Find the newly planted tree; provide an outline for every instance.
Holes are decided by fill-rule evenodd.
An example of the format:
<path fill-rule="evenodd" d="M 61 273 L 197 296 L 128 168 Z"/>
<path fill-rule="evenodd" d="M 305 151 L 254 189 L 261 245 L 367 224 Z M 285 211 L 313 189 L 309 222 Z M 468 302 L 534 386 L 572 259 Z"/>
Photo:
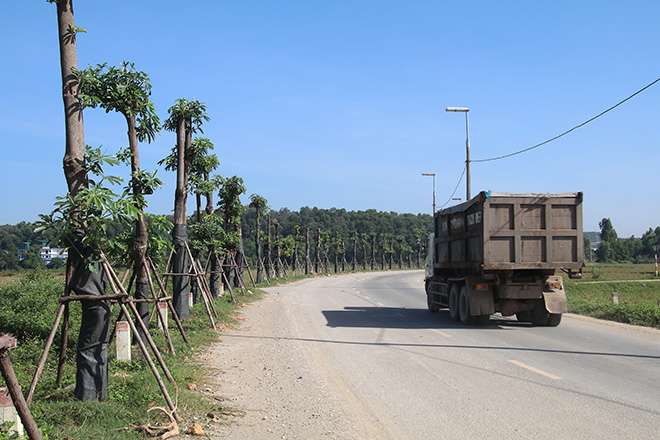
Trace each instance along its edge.
<path fill-rule="evenodd" d="M 132 203 L 139 212 L 135 220 L 134 239 L 129 251 L 133 264 L 133 271 L 135 278 L 135 299 L 148 299 L 149 289 L 148 267 L 146 260 L 148 241 L 148 228 L 144 213 L 146 202 L 145 196 L 153 193 L 162 183 L 155 175 L 156 171 L 148 172 L 141 170 L 140 165 L 138 142 L 151 142 L 160 129 L 160 122 L 153 105 L 149 98 L 151 94 L 151 87 L 147 73 L 136 70 L 133 63 L 122 62 L 119 67 L 110 66 L 106 63 L 77 72 L 80 79 L 80 87 L 78 97 L 83 107 L 101 107 L 107 112 L 117 112 L 124 116 L 128 129 L 128 139 L 129 147 L 117 156 L 131 165 L 131 179 L 125 193 L 131 195 Z M 148 326 L 149 314 L 149 306 L 147 302 L 138 302 L 136 307 L 143 322 Z M 140 336 L 145 340 L 140 326 L 138 326 Z"/>
<path fill-rule="evenodd" d="M 176 148 L 176 167 L 171 169 L 176 169 L 177 173 L 175 194 L 174 213 L 174 223 L 172 234 L 174 253 L 172 261 L 172 271 L 176 274 L 173 278 L 173 299 L 174 307 L 180 319 L 189 319 L 189 300 L 188 296 L 189 284 L 188 277 L 184 275 L 188 270 L 189 264 L 186 247 L 188 239 L 187 232 L 187 202 L 188 184 L 192 158 L 190 152 L 192 144 L 192 135 L 198 131 L 202 132 L 201 128 L 202 122 L 210 120 L 206 114 L 206 105 L 196 100 L 177 99 L 174 104 L 168 111 L 170 115 L 163 125 L 166 130 L 175 131 L 177 139 Z M 167 158 L 160 162 L 166 162 Z"/>
<path fill-rule="evenodd" d="M 222 184 L 219 193 L 220 200 L 218 204 L 224 215 L 225 230 L 227 235 L 235 237 L 235 247 L 229 250 L 235 255 L 236 269 L 229 265 L 227 277 L 231 285 L 235 287 L 240 286 L 245 259 L 242 237 L 241 214 L 244 208 L 240 201 L 240 195 L 245 194 L 246 188 L 243 179 L 236 176 L 228 178 L 222 178 Z"/>
<path fill-rule="evenodd" d="M 257 283 L 261 283 L 263 280 L 263 264 L 262 249 L 260 239 L 260 220 L 261 216 L 268 208 L 267 200 L 263 197 L 257 194 L 253 194 L 249 197 L 251 201 L 249 206 L 255 209 L 256 213 L 255 245 L 256 249 L 257 269 Z"/>
<path fill-rule="evenodd" d="M 74 72 L 78 68 L 77 55 L 77 33 L 84 30 L 75 25 L 72 0 L 49 1 L 56 2 L 62 86 L 62 94 L 65 118 L 65 152 L 63 160 L 63 167 L 68 190 L 68 197 L 73 199 L 88 187 L 88 176 L 85 161 L 85 146 L 82 107 L 77 97 L 77 92 L 79 84 L 78 77 Z M 82 301 L 82 318 L 76 358 L 77 366 L 75 396 L 82 400 L 104 399 L 107 394 L 108 376 L 107 371 L 107 357 L 110 309 L 104 301 Z M 73 274 L 69 278 L 66 290 L 79 294 L 103 294 L 105 279 L 101 271 L 89 273 L 82 263 L 82 256 L 91 252 L 83 246 L 85 220 L 74 217 L 69 219 L 83 228 L 76 228 L 76 233 L 66 236 L 71 248 L 68 254 L 68 267 L 73 269 Z"/>
<path fill-rule="evenodd" d="M 203 211 L 209 216 L 214 215 L 213 194 L 219 187 L 222 179 L 218 176 L 211 177 L 211 173 L 219 166 L 219 160 L 215 154 L 209 154 L 214 147 L 212 142 L 207 138 L 195 138 L 184 154 L 184 177 L 187 173 L 187 180 L 189 192 L 196 197 L 196 223 L 210 222 L 215 224 L 215 220 L 205 218 Z M 210 281 L 211 294 L 216 299 L 219 295 L 221 261 L 218 253 L 220 249 L 215 247 L 217 239 L 213 237 L 207 237 L 204 242 L 209 254 L 211 268 Z M 165 164 L 166 170 L 178 170 L 178 163 L 179 157 L 178 146 L 175 146 L 169 156 L 158 163 Z M 206 198 L 206 206 L 202 211 L 202 197 Z M 189 168 L 186 174 L 185 168 L 186 164 Z M 193 254 L 199 254 L 199 249 Z M 197 282 L 193 279 L 193 283 Z"/>

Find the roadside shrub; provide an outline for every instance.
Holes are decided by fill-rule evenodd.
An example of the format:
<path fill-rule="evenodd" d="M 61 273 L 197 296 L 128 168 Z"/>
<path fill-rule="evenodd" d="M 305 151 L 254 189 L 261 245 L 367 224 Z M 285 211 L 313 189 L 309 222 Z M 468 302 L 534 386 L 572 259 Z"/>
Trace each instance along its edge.
<path fill-rule="evenodd" d="M 0 286 L 0 333 L 10 333 L 17 338 L 19 345 L 24 341 L 36 338 L 45 340 L 50 332 L 59 306 L 57 299 L 62 295 L 64 287 L 63 283 L 44 271 L 34 271 L 23 274 L 17 283 Z"/>
<path fill-rule="evenodd" d="M 634 304 L 609 304 L 599 303 L 582 299 L 569 299 L 569 312 L 589 316 L 596 318 L 637 325 L 660 328 L 660 307 L 650 305 Z"/>

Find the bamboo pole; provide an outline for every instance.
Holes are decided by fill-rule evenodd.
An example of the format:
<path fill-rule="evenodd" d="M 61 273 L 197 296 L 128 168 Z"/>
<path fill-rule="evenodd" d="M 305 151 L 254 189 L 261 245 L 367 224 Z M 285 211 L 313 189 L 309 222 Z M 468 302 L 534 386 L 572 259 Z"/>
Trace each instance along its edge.
<path fill-rule="evenodd" d="M 34 376 L 31 384 L 29 388 L 28 394 L 26 400 L 26 405 L 30 405 L 37 383 L 42 372 L 51 346 L 61 319 L 65 308 L 64 304 L 60 304 L 55 320 L 55 322 L 52 327 L 44 348 L 42 355 L 40 359 Z"/>
<path fill-rule="evenodd" d="M 62 386 L 65 361 L 66 361 L 66 354 L 68 343 L 69 310 L 68 302 L 65 306 L 62 324 L 62 329 L 60 351 L 58 365 L 58 369 L 56 381 L 56 384 L 58 388 Z M 64 295 L 66 296 L 70 294 L 70 281 L 72 274 L 72 263 L 67 259 L 66 275 L 65 280 L 65 290 Z"/>
<path fill-rule="evenodd" d="M 135 318 L 143 332 L 153 352 L 165 374 L 169 381 L 175 383 L 165 363 L 148 330 L 142 321 L 131 297 L 128 297 L 124 299 L 128 304 L 134 314 Z M 117 284 L 119 280 L 117 276 L 114 272 L 105 258 L 104 257 L 103 268 L 107 277 L 111 280 L 110 285 L 115 294 L 119 288 L 122 294 L 127 295 L 122 284 Z M 141 340 L 131 319 L 127 319 L 134 333 L 135 339 L 140 342 Z M 126 310 L 123 300 L 120 304 L 124 313 L 127 318 L 130 318 L 130 314 Z"/>
<path fill-rule="evenodd" d="M 207 285 L 205 277 L 201 274 L 197 266 L 197 259 L 193 258 L 192 253 L 187 243 L 186 244 L 186 248 L 191 261 L 191 266 L 193 273 L 197 278 L 200 289 L 209 317 L 212 323 L 212 327 L 215 329 L 216 327 L 211 313 L 217 317 L 218 317 L 217 313 L 213 304 L 213 300 Z"/>
<path fill-rule="evenodd" d="M 31 440 L 42 440 L 42 436 L 38 429 L 35 421 L 29 410 L 27 401 L 24 399 L 12 365 L 7 352 L 11 348 L 16 348 L 16 339 L 8 335 L 4 335 L 0 337 L 0 371 L 7 387 L 15 408 L 28 435 Z"/>
<path fill-rule="evenodd" d="M 141 338 L 139 337 L 133 320 L 129 319 L 127 321 L 134 335 L 136 335 L 135 339 L 140 347 L 145 358 L 156 379 L 167 404 L 176 420 L 179 422 L 181 421 L 180 417 L 177 412 L 176 407 L 173 403 L 165 386 L 164 382 L 151 358 L 145 345 Z M 126 316 L 130 316 L 124 303 L 118 303 Z M 139 323 L 142 320 L 137 319 Z"/>
<path fill-rule="evenodd" d="M 168 307 L 170 310 L 180 332 L 184 340 L 189 347 L 192 347 L 186 335 L 181 322 L 176 311 L 172 305 L 171 301 L 167 301 Z M 163 295 L 166 295 L 167 293 L 165 289 L 165 286 L 160 278 L 157 273 L 155 265 L 152 260 L 148 257 L 148 261 L 154 273 L 157 282 L 160 288 Z"/>
<path fill-rule="evenodd" d="M 170 337 L 169 331 L 163 317 L 158 309 L 160 301 L 157 296 L 154 287 L 150 272 L 149 267 L 145 259 L 143 263 L 146 267 L 147 276 L 150 289 L 152 296 L 154 300 L 154 305 L 153 309 L 157 310 L 156 314 L 163 330 L 164 335 L 169 348 L 173 356 L 177 356 Z"/>

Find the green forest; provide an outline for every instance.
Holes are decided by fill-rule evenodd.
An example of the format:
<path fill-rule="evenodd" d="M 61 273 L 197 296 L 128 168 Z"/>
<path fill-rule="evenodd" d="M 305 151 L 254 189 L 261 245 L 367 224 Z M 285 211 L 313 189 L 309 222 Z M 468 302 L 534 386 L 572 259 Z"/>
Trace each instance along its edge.
<path fill-rule="evenodd" d="M 382 263 L 383 258 L 392 256 L 395 265 L 401 258 L 406 265 L 410 261 L 415 265 L 424 258 L 426 250 L 426 238 L 431 231 L 432 223 L 430 214 L 402 214 L 371 209 L 363 211 L 348 211 L 344 209 L 325 209 L 302 207 L 298 212 L 284 208 L 277 210 L 269 210 L 267 214 L 260 217 L 260 234 L 262 246 L 267 246 L 268 237 L 267 224 L 270 215 L 272 258 L 275 259 L 276 246 L 288 264 L 292 263 L 297 242 L 298 246 L 298 261 L 302 264 L 305 258 L 306 234 L 309 228 L 310 255 L 314 260 L 319 237 L 321 244 L 321 258 L 326 254 L 328 260 L 334 262 L 335 251 L 340 261 L 353 262 L 355 250 L 357 254 L 356 262 L 361 265 L 366 258 L 370 262 L 372 239 L 375 246 L 374 253 L 377 265 Z M 22 222 L 15 225 L 0 225 L 0 270 L 34 269 L 40 263 L 38 251 L 40 247 L 32 247 L 22 262 L 18 260 L 18 246 L 24 242 L 50 241 L 55 237 L 55 232 L 48 229 L 36 233 L 37 223 Z M 241 219 L 243 244 L 246 257 L 252 266 L 256 261 L 256 208 L 244 205 Z M 196 215 L 188 219 L 191 230 L 191 245 L 195 247 Z M 113 233 L 117 238 L 130 229 L 129 224 L 124 228 L 117 228 Z M 59 268 L 64 263 L 54 258 L 49 266 Z M 197 247 L 203 247 L 203 243 L 197 243 Z"/>
<path fill-rule="evenodd" d="M 331 262 L 335 251 L 349 263 L 353 261 L 355 250 L 357 263 L 361 265 L 365 259 L 369 262 L 371 257 L 371 242 L 373 234 L 375 247 L 374 251 L 377 265 L 382 263 L 382 257 L 393 255 L 394 261 L 398 263 L 399 251 L 405 264 L 409 260 L 417 266 L 419 254 L 423 260 L 426 250 L 426 238 L 432 231 L 431 215 L 425 214 L 403 214 L 375 210 L 351 211 L 336 208 L 326 209 L 303 207 L 297 212 L 285 208 L 278 210 L 270 210 L 260 218 L 261 228 L 260 240 L 263 246 L 267 245 L 267 220 L 269 214 L 271 225 L 271 248 L 278 246 L 283 258 L 291 265 L 297 242 L 298 260 L 302 265 L 305 257 L 306 233 L 309 227 L 310 251 L 314 260 L 320 230 L 321 245 Z M 586 262 L 621 263 L 648 263 L 654 260 L 654 245 L 660 245 L 660 227 L 650 228 L 640 237 L 620 238 L 608 217 L 600 221 L 601 231 L 584 232 Z M 29 242 L 49 241 L 55 238 L 55 232 L 47 229 L 36 233 L 37 223 L 21 222 L 15 225 L 0 225 L 0 270 L 6 271 L 11 270 L 32 269 L 45 264 L 39 259 L 38 247 L 30 248 L 23 261 L 19 261 L 17 250 L 20 243 Z M 243 245 L 248 262 L 253 265 L 256 261 L 256 209 L 248 205 L 243 207 L 241 217 Z M 64 260 L 54 259 L 45 267 L 58 269 L 64 265 Z M 189 220 L 193 232 L 197 221 L 193 215 Z M 126 232 L 120 229 L 115 232 L 116 237 Z M 590 250 L 593 242 L 599 246 L 596 250 Z"/>

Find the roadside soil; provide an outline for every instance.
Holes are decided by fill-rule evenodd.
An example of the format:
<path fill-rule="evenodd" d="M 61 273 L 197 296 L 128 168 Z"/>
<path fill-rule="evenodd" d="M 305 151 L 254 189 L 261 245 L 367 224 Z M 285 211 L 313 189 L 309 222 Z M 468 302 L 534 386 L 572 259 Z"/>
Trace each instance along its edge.
<path fill-rule="evenodd" d="M 280 294 L 277 287 L 265 289 L 268 293 L 261 299 L 244 307 L 237 315 L 240 323 L 237 327 L 223 331 L 221 342 L 213 344 L 201 357 L 208 367 L 207 385 L 200 391 L 210 399 L 218 403 L 219 410 L 211 417 L 198 421 L 210 439 L 350 439 L 371 438 L 369 434 L 360 433 L 358 418 L 346 407 L 341 398 L 342 390 L 336 389 L 324 379 L 322 372 L 323 367 L 311 359 L 297 332 L 295 322 L 289 318 L 288 303 L 284 293 Z M 298 283 L 314 283 L 313 278 Z"/>

